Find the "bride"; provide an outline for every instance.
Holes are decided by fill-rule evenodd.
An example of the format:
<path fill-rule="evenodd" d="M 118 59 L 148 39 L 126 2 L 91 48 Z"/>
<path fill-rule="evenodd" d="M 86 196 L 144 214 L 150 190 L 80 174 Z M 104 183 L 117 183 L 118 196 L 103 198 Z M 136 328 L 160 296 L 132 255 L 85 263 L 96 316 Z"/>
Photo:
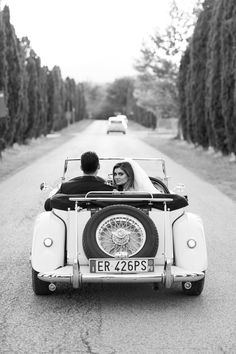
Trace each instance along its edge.
<path fill-rule="evenodd" d="M 148 176 L 144 170 L 136 161 L 129 158 L 125 158 L 124 160 L 116 164 L 113 168 L 113 179 L 116 186 L 118 190 L 125 191 L 135 191 L 157 193 L 157 189 L 153 185 Z"/>

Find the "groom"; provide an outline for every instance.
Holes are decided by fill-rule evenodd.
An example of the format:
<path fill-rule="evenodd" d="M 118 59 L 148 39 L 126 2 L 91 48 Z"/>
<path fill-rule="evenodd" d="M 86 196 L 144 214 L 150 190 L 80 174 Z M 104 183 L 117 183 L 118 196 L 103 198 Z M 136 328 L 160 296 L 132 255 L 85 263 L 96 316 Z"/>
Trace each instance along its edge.
<path fill-rule="evenodd" d="M 85 194 L 91 191 L 111 191 L 115 188 L 109 185 L 108 185 L 99 177 L 97 175 L 100 168 L 99 159 L 95 152 L 88 151 L 81 155 L 81 168 L 83 175 L 74 178 L 66 182 L 64 182 L 56 193 L 65 194 Z M 46 211 L 52 210 L 50 197 L 45 202 L 44 207 Z"/>

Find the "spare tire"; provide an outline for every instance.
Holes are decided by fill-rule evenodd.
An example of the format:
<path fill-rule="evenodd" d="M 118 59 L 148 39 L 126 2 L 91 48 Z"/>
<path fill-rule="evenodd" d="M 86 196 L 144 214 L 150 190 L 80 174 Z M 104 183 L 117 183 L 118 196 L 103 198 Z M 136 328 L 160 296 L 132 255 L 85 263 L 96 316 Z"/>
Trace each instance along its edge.
<path fill-rule="evenodd" d="M 155 225 L 151 218 L 142 211 L 134 207 L 125 205 L 112 205 L 104 208 L 93 215 L 86 224 L 83 234 L 83 245 L 84 251 L 88 259 L 93 258 L 110 258 L 115 257 L 121 252 L 129 257 L 133 257 L 137 258 L 142 257 L 153 257 L 156 255 L 158 247 L 158 233 Z"/>

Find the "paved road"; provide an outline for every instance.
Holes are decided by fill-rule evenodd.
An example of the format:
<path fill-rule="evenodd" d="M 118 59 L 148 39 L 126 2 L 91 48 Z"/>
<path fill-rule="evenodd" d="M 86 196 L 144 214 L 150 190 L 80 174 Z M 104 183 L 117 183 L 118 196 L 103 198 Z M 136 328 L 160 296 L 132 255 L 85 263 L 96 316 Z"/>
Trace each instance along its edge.
<path fill-rule="evenodd" d="M 203 218 L 207 240 L 209 259 L 209 268 L 204 292 L 199 298 L 184 297 L 178 286 L 168 290 L 162 289 L 155 293 L 149 285 L 89 285 L 81 291 L 59 286 L 58 293 L 48 297 L 38 297 L 33 294 L 31 287 L 31 273 L 28 260 L 31 246 L 33 223 L 36 216 L 42 209 L 45 196 L 38 187 L 42 179 L 54 183 L 62 171 L 62 160 L 68 156 L 79 156 L 84 151 L 89 149 L 97 151 L 99 155 L 150 156 L 163 156 L 158 151 L 142 142 L 142 130 L 135 134 L 130 130 L 126 136 L 117 134 L 105 135 L 105 123 L 96 121 L 89 126 L 83 133 L 76 133 L 71 141 L 56 149 L 0 184 L 1 213 L 0 218 L 0 269 L 1 275 L 0 304 L 0 353 L 73 353 L 112 354 L 141 353 L 236 353 L 235 326 L 235 269 L 236 204 L 208 183 L 203 181 L 168 158 L 168 174 L 179 177 L 171 180 L 171 184 L 181 181 L 187 185 L 190 199 L 190 210 L 200 214 Z"/>

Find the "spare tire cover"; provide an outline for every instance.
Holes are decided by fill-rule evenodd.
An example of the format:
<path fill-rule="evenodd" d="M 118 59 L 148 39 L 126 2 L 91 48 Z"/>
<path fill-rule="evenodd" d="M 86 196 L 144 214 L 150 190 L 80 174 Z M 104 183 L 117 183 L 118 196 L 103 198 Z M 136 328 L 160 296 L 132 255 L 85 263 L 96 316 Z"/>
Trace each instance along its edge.
<path fill-rule="evenodd" d="M 86 224 L 83 234 L 83 245 L 84 251 L 88 259 L 93 258 L 104 258 L 115 257 L 121 252 L 126 253 L 128 257 L 153 257 L 156 255 L 158 247 L 158 233 L 155 225 L 151 218 L 142 211 L 134 207 L 125 205 L 112 205 L 104 208 L 93 215 Z"/>

